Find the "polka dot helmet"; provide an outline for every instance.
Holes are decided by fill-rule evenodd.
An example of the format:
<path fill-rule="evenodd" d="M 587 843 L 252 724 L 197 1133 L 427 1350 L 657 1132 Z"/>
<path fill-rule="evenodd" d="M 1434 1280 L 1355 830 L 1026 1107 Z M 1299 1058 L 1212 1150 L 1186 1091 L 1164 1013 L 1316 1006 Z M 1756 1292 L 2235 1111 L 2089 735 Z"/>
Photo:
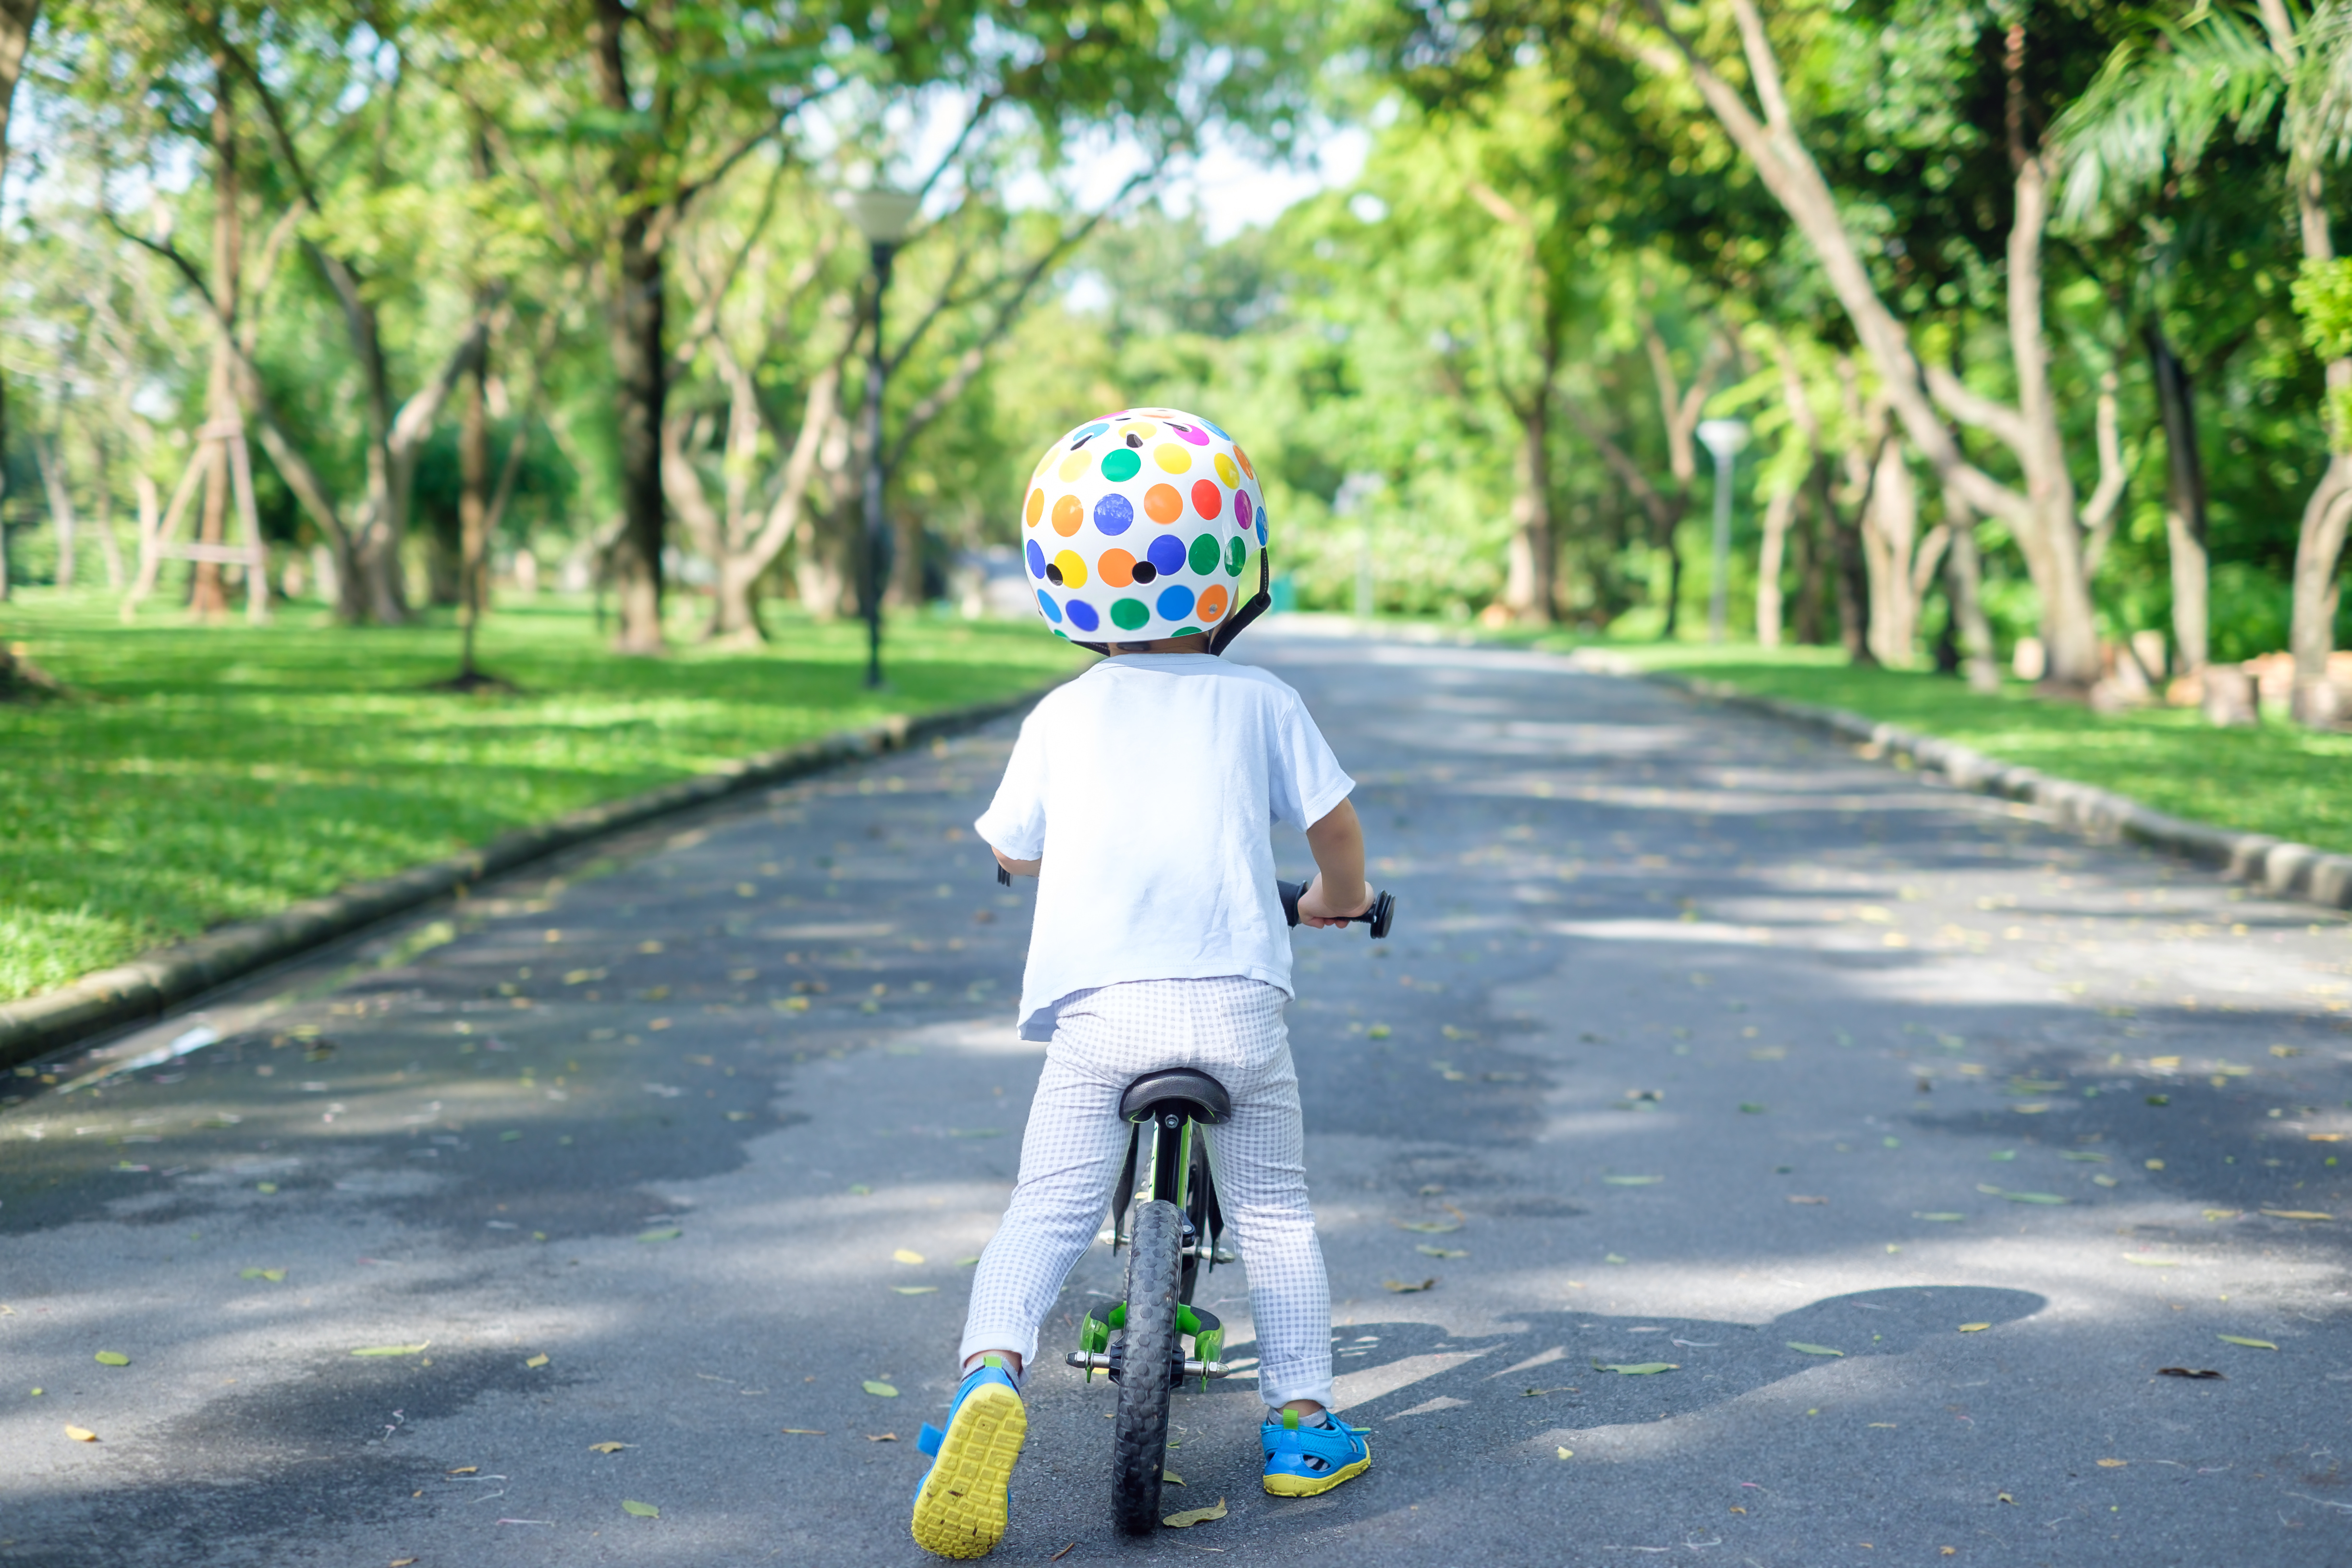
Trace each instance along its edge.
<path fill-rule="evenodd" d="M 1090 647 L 1207 633 L 1216 652 L 1265 606 L 1267 524 L 1260 487 L 1249 458 L 1225 432 L 1195 415 L 1161 407 L 1112 413 L 1080 425 L 1048 447 L 1031 478 L 1023 510 L 1024 555 L 1042 616 L 1055 634 Z"/>

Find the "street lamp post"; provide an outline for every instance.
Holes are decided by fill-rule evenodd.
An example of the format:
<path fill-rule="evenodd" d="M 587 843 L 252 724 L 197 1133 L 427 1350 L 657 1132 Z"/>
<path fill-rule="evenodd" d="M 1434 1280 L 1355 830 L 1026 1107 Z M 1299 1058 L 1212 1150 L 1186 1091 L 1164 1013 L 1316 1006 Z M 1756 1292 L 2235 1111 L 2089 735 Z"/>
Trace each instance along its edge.
<path fill-rule="evenodd" d="M 1749 429 L 1745 422 L 1738 419 L 1712 419 L 1700 422 L 1696 433 L 1714 456 L 1716 470 L 1709 619 L 1709 639 L 1719 644 L 1726 639 L 1727 615 L 1727 580 L 1730 548 L 1731 488 L 1735 458 L 1748 440 Z"/>
<path fill-rule="evenodd" d="M 880 657 L 884 563 L 888 545 L 884 508 L 883 396 L 887 365 L 883 352 L 884 304 L 897 249 L 919 213 L 920 196 L 878 187 L 837 193 L 836 203 L 869 242 L 874 282 L 873 315 L 865 393 L 864 418 L 866 460 L 864 480 L 864 548 L 862 552 L 861 594 L 868 635 L 868 661 L 865 684 L 871 689 L 884 685 Z"/>

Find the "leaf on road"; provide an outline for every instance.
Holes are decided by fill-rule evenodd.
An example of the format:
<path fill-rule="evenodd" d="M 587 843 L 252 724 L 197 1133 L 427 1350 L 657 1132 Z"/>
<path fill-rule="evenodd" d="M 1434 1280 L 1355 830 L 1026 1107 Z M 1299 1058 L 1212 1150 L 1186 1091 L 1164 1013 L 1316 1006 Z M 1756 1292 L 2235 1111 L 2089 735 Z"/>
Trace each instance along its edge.
<path fill-rule="evenodd" d="M 2105 1163 L 2111 1162 L 2111 1156 L 2107 1153 L 2085 1151 L 2062 1152 L 2062 1159 L 2071 1162 Z"/>
<path fill-rule="evenodd" d="M 1452 1259 L 1465 1258 L 1470 1255 L 1466 1249 L 1450 1248 L 1423 1244 L 1416 1246 L 1415 1251 L 1423 1255 L 1442 1259 Z"/>
<path fill-rule="evenodd" d="M 2126 1468 L 2128 1461 L 2118 1458 L 2103 1458 L 2095 1461 L 2098 1468 Z"/>
<path fill-rule="evenodd" d="M 1386 1279 L 1382 1281 L 1384 1289 L 1392 1293 L 1413 1293 L 1432 1289 L 1438 1281 L 1434 1276 L 1419 1282 L 1412 1282 Z"/>
<path fill-rule="evenodd" d="M 608 1455 L 621 1451 L 633 1446 L 616 1441 L 606 1441 L 590 1446 L 590 1451 Z"/>
<path fill-rule="evenodd" d="M 1966 1220 L 1967 1215 L 1955 1212 L 1923 1212 L 1914 1211 L 1911 1217 L 1925 1221 L 1942 1223 L 1960 1223 Z"/>
<path fill-rule="evenodd" d="M 2304 1221 L 2332 1221 L 2335 1216 L 2331 1214 L 2324 1212 L 2264 1208 L 2259 1211 L 2267 1216 Z"/>
<path fill-rule="evenodd" d="M 960 1268 L 976 1266 L 981 1260 L 979 1256 L 975 1255 L 957 1259 L 954 1266 Z"/>
<path fill-rule="evenodd" d="M 526 1367 L 534 1369 L 549 1365 L 551 1358 L 548 1354 L 542 1352 L 534 1355 L 525 1361 Z"/>
<path fill-rule="evenodd" d="M 1627 1186 L 1655 1184 L 1663 1182 L 1664 1178 L 1661 1175 L 1604 1175 L 1601 1180 L 1607 1184 Z"/>
<path fill-rule="evenodd" d="M 2226 1334 L 2220 1334 L 2216 1337 L 2222 1342 L 2244 1347 L 2266 1350 L 2276 1352 L 2279 1348 L 2275 1343 L 2263 1340 Z"/>
<path fill-rule="evenodd" d="M 898 1435 L 894 1432 L 887 1433 L 866 1435 L 866 1440 L 872 1443 L 890 1442 L 894 1443 L 899 1441 Z"/>
<path fill-rule="evenodd" d="M 682 1229 L 676 1227 L 646 1230 L 635 1237 L 638 1242 L 646 1244 L 660 1243 L 677 1239 L 682 1236 Z"/>
<path fill-rule="evenodd" d="M 1630 1363 L 1605 1363 L 1595 1361 L 1592 1364 L 1594 1369 L 1627 1375 L 1649 1375 L 1680 1369 L 1679 1363 L 1654 1362 Z"/>
<path fill-rule="evenodd" d="M 1827 1205 L 1830 1201 L 1828 1197 L 1820 1195 L 1789 1194 L 1786 1199 L 1789 1204 L 1801 1205 Z"/>
<path fill-rule="evenodd" d="M 657 1519 L 661 1516 L 658 1508 L 654 1505 L 632 1500 L 625 1500 L 621 1505 L 625 1512 L 635 1517 L 649 1519 Z"/>
<path fill-rule="evenodd" d="M 1784 1342 L 1789 1348 L 1810 1355 L 1833 1357 L 1843 1357 L 1845 1353 L 1841 1350 L 1818 1344 L 1798 1342 Z"/>
<path fill-rule="evenodd" d="M 283 1281 L 288 1271 L 284 1268 L 248 1268 L 240 1271 L 239 1278 L 245 1279 L 259 1279 L 273 1282 Z"/>
<path fill-rule="evenodd" d="M 894 1398 L 898 1396 L 898 1390 L 890 1384 L 876 1380 L 869 1379 L 864 1381 L 862 1385 L 866 1393 L 877 1397 Z"/>
<path fill-rule="evenodd" d="M 479 1472 L 479 1466 L 469 1465 L 450 1469 L 444 1473 L 450 1476 L 462 1476 L 474 1475 Z"/>
<path fill-rule="evenodd" d="M 1182 1479 L 1172 1472 L 1163 1469 L 1161 1479 L 1164 1484 L 1171 1484 L 1178 1486 L 1186 1485 Z"/>
<path fill-rule="evenodd" d="M 1627 1258 L 1613 1252 L 1605 1255 L 1604 1261 L 1609 1264 L 1617 1265 L 1622 1265 L 1628 1262 Z"/>
<path fill-rule="evenodd" d="M 1738 1108 L 1740 1112 L 1744 1114 L 1767 1114 L 1767 1106 L 1755 1102 L 1741 1102 Z"/>
<path fill-rule="evenodd" d="M 1967 1333 L 1983 1331 L 1989 1330 L 1992 1325 L 1989 1322 L 1973 1322 L 1958 1325 L 1957 1331 Z"/>
<path fill-rule="evenodd" d="M 915 1296 L 938 1292 L 940 1288 L 936 1286 L 895 1286 L 891 1288 L 895 1292 L 903 1296 Z"/>
<path fill-rule="evenodd" d="M 65 1435 L 71 1440 L 85 1443 L 94 1443 L 99 1441 L 97 1434 L 89 1429 L 69 1425 L 64 1427 Z"/>
<path fill-rule="evenodd" d="M 2181 1366 L 2169 1366 L 2158 1369 L 2158 1374 L 2193 1380 L 2221 1380 L 2225 1375 L 2215 1369 L 2196 1369 Z"/>
<path fill-rule="evenodd" d="M 1573 1450 L 1564 1447 L 1557 1447 L 1556 1451 L 1558 1458 L 1561 1460 L 1566 1460 L 1573 1458 Z"/>
<path fill-rule="evenodd" d="M 130 1357 L 122 1352 L 112 1351 L 100 1351 L 96 1353 L 95 1360 L 99 1364 L 110 1366 L 124 1366 L 130 1364 Z"/>
<path fill-rule="evenodd" d="M 921 1254 L 907 1248 L 901 1247 L 893 1252 L 894 1261 L 906 1265 L 920 1265 L 926 1261 L 925 1257 Z"/>
<path fill-rule="evenodd" d="M 1391 1037 L 1392 1031 L 1390 1026 L 1384 1023 L 1375 1023 L 1367 1029 L 1367 1037 L 1373 1039 L 1383 1039 Z"/>
<path fill-rule="evenodd" d="M 2209 1222 L 2217 1222 L 2237 1217 L 2242 1211 L 2212 1208 L 2208 1208 L 2202 1211 L 2202 1217 Z"/>
<path fill-rule="evenodd" d="M 1459 1223 L 1444 1221 L 1406 1221 L 1397 1220 L 1391 1222 L 1406 1231 L 1423 1234 L 1444 1234 L 1459 1230 L 1462 1226 Z"/>
<path fill-rule="evenodd" d="M 383 1345 L 354 1349 L 351 1353 L 354 1356 L 364 1357 L 383 1357 L 402 1356 L 419 1353 L 427 1348 L 431 1341 L 411 1345 Z"/>
<path fill-rule="evenodd" d="M 2071 1201 L 2064 1196 L 2051 1194 L 2011 1191 L 1979 1184 L 1978 1191 L 2012 1202 L 2045 1205 L 2065 1205 Z"/>
<path fill-rule="evenodd" d="M 825 1434 L 825 1429 L 784 1428 L 780 1431 L 783 1435 L 821 1436 Z"/>
<path fill-rule="evenodd" d="M 1213 1506 L 1181 1511 L 1164 1517 L 1163 1523 L 1166 1527 L 1179 1529 L 1189 1528 L 1201 1523 L 1223 1520 L 1228 1515 L 1223 1497 Z"/>
<path fill-rule="evenodd" d="M 2129 1252 L 2120 1255 L 2125 1261 L 2142 1267 L 2163 1268 L 2181 1266 L 2186 1260 Z"/>

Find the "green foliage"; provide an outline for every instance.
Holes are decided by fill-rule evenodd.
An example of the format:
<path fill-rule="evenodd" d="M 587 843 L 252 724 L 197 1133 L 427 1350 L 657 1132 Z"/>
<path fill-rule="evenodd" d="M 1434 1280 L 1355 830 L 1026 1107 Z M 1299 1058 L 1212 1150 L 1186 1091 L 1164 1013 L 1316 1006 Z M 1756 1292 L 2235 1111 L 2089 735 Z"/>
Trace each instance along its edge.
<path fill-rule="evenodd" d="M 444 626 L 350 631 L 291 610 L 268 629 L 117 623 L 104 604 L 42 595 L 0 607 L 0 634 L 75 689 L 76 700 L 0 708 L 0 1001 L 29 994 L 224 921 L 257 917 L 355 879 L 381 876 L 548 818 L 845 727 L 1012 695 L 1075 669 L 1085 658 L 1035 627 L 908 618 L 894 622 L 886 653 L 892 687 L 878 694 L 863 687 L 863 628 L 793 623 L 771 650 L 693 652 L 657 661 L 602 652 L 584 605 L 547 600 L 508 605 L 484 624 L 483 661 L 520 692 L 459 695 L 431 689 L 455 668 L 456 635 Z"/>

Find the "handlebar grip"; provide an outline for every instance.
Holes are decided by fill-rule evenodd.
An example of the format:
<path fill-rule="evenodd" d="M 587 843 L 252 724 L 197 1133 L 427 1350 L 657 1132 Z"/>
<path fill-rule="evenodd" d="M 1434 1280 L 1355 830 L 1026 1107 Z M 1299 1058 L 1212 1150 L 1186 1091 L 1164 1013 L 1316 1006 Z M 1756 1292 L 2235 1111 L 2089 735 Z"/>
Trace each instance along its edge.
<path fill-rule="evenodd" d="M 1298 902 L 1305 890 L 1305 884 L 1277 880 L 1277 888 L 1287 926 L 1295 928 L 1299 922 Z"/>
<path fill-rule="evenodd" d="M 1370 940 L 1383 940 L 1389 935 L 1396 905 L 1392 893 L 1383 890 L 1377 894 L 1370 907 L 1363 915 L 1352 918 L 1365 921 Z M 1282 903 L 1287 925 L 1296 928 L 1300 922 L 1298 908 L 1299 901 L 1308 885 L 1278 880 L 1276 886 Z"/>
<path fill-rule="evenodd" d="M 996 880 L 1000 886 L 1009 888 L 1012 884 L 1012 878 L 1010 872 L 1000 863 L 996 868 Z"/>

